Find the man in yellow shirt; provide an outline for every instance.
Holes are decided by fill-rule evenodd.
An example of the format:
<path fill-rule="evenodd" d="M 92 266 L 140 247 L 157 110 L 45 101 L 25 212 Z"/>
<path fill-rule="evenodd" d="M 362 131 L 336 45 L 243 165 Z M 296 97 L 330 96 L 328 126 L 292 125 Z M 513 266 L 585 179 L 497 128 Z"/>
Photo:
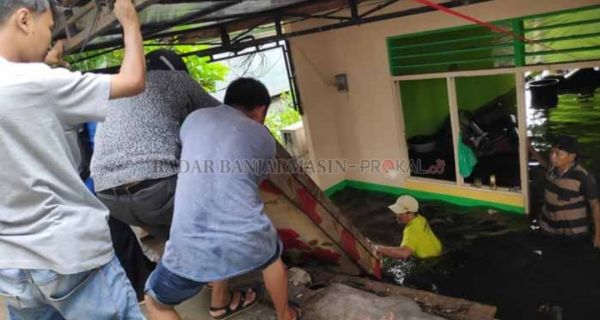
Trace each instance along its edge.
<path fill-rule="evenodd" d="M 418 214 L 419 203 L 416 199 L 407 195 L 405 195 L 398 198 L 395 204 L 388 207 L 395 215 L 398 222 L 405 225 L 404 229 L 402 242 L 399 247 L 394 247 L 378 245 L 373 245 L 373 249 L 379 254 L 393 258 L 402 259 L 406 259 L 412 256 L 419 258 L 429 258 L 441 255 L 442 247 L 441 243 L 431 229 L 425 217 Z"/>

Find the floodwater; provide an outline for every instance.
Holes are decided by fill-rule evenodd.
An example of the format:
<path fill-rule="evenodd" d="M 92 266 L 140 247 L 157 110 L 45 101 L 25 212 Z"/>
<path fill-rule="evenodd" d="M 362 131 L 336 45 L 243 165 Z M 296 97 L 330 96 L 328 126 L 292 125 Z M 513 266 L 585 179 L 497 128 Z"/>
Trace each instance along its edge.
<path fill-rule="evenodd" d="M 464 298 L 498 307 L 497 319 L 600 319 L 600 251 L 593 248 L 591 240 L 569 241 L 543 237 L 526 216 L 499 212 L 482 208 L 466 208 L 438 202 L 423 202 L 421 212 L 429 221 L 432 228 L 445 246 L 443 256 L 433 259 L 419 261 L 413 258 L 407 261 L 384 258 L 384 280 L 406 286 L 435 292 L 444 295 Z M 391 245 L 400 245 L 402 229 L 396 222 L 385 206 L 394 202 L 396 196 L 348 188 L 334 195 L 334 200 L 352 219 L 361 232 L 375 242 Z"/>
<path fill-rule="evenodd" d="M 541 208 L 542 191 L 540 169 L 530 165 L 531 201 L 531 216 L 503 213 L 483 208 L 467 208 L 436 202 L 422 202 L 422 213 L 429 221 L 433 229 L 445 246 L 445 254 L 441 257 L 423 261 L 384 259 L 384 277 L 386 281 L 497 306 L 499 319 L 600 319 L 600 250 L 594 249 L 590 239 L 571 241 L 544 237 L 537 228 L 535 218 Z M 596 176 L 600 178 L 600 91 L 594 97 L 583 99 L 573 94 L 560 94 L 558 107 L 548 110 L 527 109 L 528 123 L 528 134 L 535 147 L 543 152 L 548 149 L 553 137 L 562 134 L 577 136 L 581 146 L 580 163 Z M 398 225 L 386 207 L 395 201 L 396 197 L 392 195 L 346 188 L 334 195 L 334 201 L 350 215 L 355 225 L 368 237 L 377 242 L 390 245 L 400 245 L 403 226 Z"/>
<path fill-rule="evenodd" d="M 577 137 L 580 145 L 580 152 L 578 159 L 582 166 L 595 176 L 597 181 L 600 181 L 600 89 L 596 89 L 594 97 L 582 98 L 576 94 L 562 94 L 558 96 L 559 100 L 557 108 L 545 109 L 535 109 L 530 107 L 530 92 L 526 90 L 527 114 L 527 130 L 530 141 L 538 151 L 547 155 L 554 137 L 561 135 L 568 135 Z M 541 182 L 544 174 L 543 169 L 535 166 L 529 166 L 530 182 L 530 192 L 531 210 L 534 215 L 539 214 L 543 200 L 543 186 Z"/>

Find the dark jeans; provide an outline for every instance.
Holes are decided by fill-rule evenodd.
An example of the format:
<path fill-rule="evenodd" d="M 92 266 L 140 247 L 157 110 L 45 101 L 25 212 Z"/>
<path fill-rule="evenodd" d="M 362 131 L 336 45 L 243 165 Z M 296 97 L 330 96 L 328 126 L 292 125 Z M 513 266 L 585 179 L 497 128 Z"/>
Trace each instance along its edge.
<path fill-rule="evenodd" d="M 116 255 L 133 287 L 139 302 L 144 299 L 144 291 L 145 283 L 151 273 L 154 269 L 156 265 L 145 256 L 132 229 L 126 224 L 110 216 L 108 222 L 113 243 L 113 247 Z"/>
<path fill-rule="evenodd" d="M 173 216 L 174 199 L 177 177 L 173 176 L 153 181 L 149 186 L 133 193 L 119 194 L 111 191 L 112 189 L 102 191 L 97 193 L 97 197 L 108 207 L 111 216 L 129 225 L 141 227 L 147 231 L 152 235 L 162 240 L 167 240 L 169 236 L 169 231 Z"/>

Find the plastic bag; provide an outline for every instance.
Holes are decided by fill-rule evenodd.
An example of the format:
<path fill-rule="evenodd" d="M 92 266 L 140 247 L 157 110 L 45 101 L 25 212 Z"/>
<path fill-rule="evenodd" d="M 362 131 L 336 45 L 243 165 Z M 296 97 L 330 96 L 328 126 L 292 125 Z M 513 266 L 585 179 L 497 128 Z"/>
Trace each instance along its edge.
<path fill-rule="evenodd" d="M 463 143 L 462 139 L 462 135 L 459 135 L 458 143 L 459 163 L 459 173 L 464 177 L 469 177 L 471 174 L 478 161 L 477 157 L 474 151 L 470 147 Z"/>

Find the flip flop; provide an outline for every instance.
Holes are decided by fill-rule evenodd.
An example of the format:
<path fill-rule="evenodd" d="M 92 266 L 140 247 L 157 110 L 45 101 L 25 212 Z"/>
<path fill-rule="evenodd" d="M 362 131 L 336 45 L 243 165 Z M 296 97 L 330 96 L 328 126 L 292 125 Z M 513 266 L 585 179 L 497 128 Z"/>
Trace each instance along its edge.
<path fill-rule="evenodd" d="M 259 294 L 258 290 L 254 288 L 248 289 L 256 294 L 255 300 L 245 306 L 244 304 L 247 297 L 248 291 L 240 291 L 240 299 L 236 307 L 233 310 L 230 306 L 232 303 L 234 296 L 234 291 L 229 291 L 230 297 L 228 304 L 223 307 L 216 308 L 210 307 L 210 312 L 225 311 L 225 313 L 219 316 L 210 316 L 214 319 L 219 320 L 231 319 L 230 318 L 250 309 L 256 306 L 262 299 L 262 295 Z"/>

